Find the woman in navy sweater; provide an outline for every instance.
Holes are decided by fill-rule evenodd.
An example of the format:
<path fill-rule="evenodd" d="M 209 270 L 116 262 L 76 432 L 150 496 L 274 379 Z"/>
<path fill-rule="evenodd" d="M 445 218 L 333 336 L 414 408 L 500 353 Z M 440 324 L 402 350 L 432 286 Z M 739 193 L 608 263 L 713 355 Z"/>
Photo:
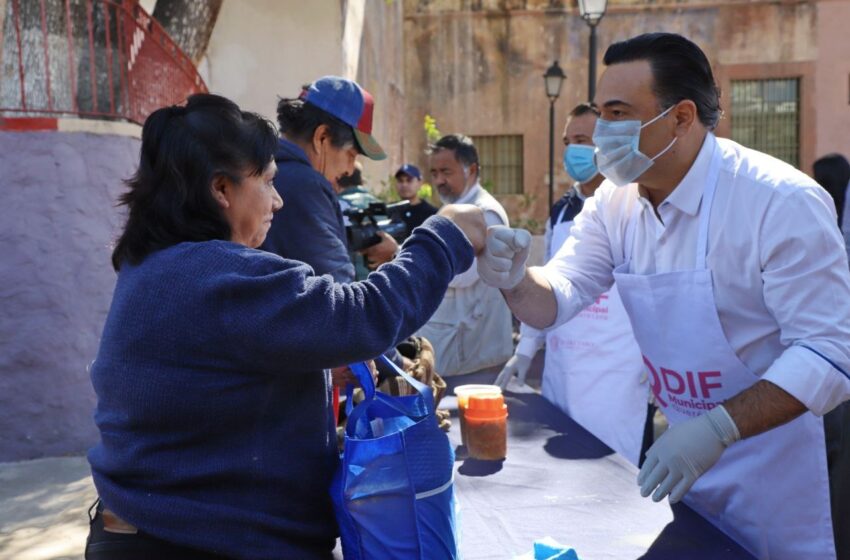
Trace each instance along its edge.
<path fill-rule="evenodd" d="M 87 559 L 181 558 L 330 559 L 337 532 L 329 496 L 329 483 L 338 463 L 331 402 L 330 368 L 371 358 L 420 328 L 437 308 L 451 278 L 468 268 L 483 244 L 484 219 L 476 208 L 455 206 L 428 220 L 403 246 L 398 258 L 359 283 L 337 284 L 328 276 L 315 276 L 310 266 L 256 250 L 267 234 L 273 215 L 284 203 L 274 189 L 276 134 L 271 123 L 216 95 L 195 95 L 184 105 L 156 110 L 144 124 L 139 167 L 121 201 L 129 210 L 127 223 L 112 256 L 118 279 L 92 375 L 98 401 L 95 417 L 102 439 L 88 454 L 100 500 L 93 520 L 86 551 Z"/>

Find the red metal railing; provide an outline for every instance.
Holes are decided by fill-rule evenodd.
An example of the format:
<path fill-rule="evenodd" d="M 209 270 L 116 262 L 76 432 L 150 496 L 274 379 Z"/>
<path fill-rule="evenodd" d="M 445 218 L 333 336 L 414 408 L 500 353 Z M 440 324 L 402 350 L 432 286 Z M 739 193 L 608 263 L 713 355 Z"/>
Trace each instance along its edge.
<path fill-rule="evenodd" d="M 6 33 L 14 34 L 14 41 L 6 40 L 1 30 L 3 78 L 0 82 L 0 116 L 76 115 L 99 118 L 118 118 L 140 123 L 156 108 L 181 102 L 192 93 L 206 92 L 207 88 L 193 64 L 155 20 L 138 5 L 137 0 L 8 0 L 12 13 L 7 10 Z M 18 72 L 8 72 L 14 64 Z"/>

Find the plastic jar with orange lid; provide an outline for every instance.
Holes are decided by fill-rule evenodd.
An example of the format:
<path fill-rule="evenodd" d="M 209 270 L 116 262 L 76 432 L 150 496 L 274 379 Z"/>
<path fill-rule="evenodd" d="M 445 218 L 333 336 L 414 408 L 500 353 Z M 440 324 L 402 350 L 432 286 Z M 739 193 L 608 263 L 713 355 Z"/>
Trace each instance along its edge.
<path fill-rule="evenodd" d="M 458 414 L 460 422 L 460 426 L 462 445 L 467 446 L 467 430 L 465 418 L 465 410 L 468 404 L 468 400 L 471 395 L 492 395 L 501 396 L 502 392 L 500 387 L 496 385 L 476 384 L 468 384 L 455 387 L 454 392 L 457 398 Z"/>
<path fill-rule="evenodd" d="M 463 413 L 465 417 L 467 436 L 467 448 L 470 456 L 477 459 L 486 460 L 500 460 L 506 458 L 507 436 L 507 408 L 502 395 L 473 394 L 469 396 L 467 407 Z"/>

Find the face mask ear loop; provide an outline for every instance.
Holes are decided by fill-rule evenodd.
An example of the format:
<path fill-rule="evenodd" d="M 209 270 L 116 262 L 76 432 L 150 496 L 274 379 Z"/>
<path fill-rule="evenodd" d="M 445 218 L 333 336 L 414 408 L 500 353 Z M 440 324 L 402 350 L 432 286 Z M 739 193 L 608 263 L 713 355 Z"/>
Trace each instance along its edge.
<path fill-rule="evenodd" d="M 641 126 L 641 129 L 651 124 L 667 115 L 677 104 L 673 104 L 661 113 L 651 120 Z M 670 150 L 675 143 L 678 139 L 678 137 L 674 137 L 674 138 L 662 151 L 651 158 L 653 162 Z"/>
<path fill-rule="evenodd" d="M 678 137 L 674 137 L 674 138 L 668 145 L 668 146 L 650 160 L 654 161 L 663 155 L 669 150 L 671 149 L 678 139 Z"/>
<path fill-rule="evenodd" d="M 673 104 L 661 113 L 649 121 L 641 125 L 640 129 L 642 129 L 648 126 L 667 115 L 677 104 Z"/>
<path fill-rule="evenodd" d="M 325 177 L 327 171 L 328 165 L 328 155 L 329 151 L 326 145 L 326 139 L 322 139 L 322 166 L 323 168 L 321 174 Z M 333 180 L 338 179 L 337 177 Z"/>

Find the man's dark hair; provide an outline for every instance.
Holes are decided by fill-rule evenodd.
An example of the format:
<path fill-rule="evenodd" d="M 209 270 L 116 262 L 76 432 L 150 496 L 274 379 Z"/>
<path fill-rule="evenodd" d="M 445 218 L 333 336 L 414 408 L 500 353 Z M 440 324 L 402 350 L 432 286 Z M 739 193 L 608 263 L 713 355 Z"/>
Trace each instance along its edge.
<path fill-rule="evenodd" d="M 459 163 L 465 167 L 469 167 L 473 164 L 477 164 L 479 176 L 480 174 L 480 166 L 478 153 L 471 139 L 467 136 L 460 134 L 450 134 L 443 137 L 428 147 L 428 154 L 443 150 L 451 150 Z"/>
<path fill-rule="evenodd" d="M 813 165 L 814 179 L 826 190 L 830 193 L 835 203 L 838 217 L 838 225 L 842 224 L 844 206 L 846 197 L 846 191 L 850 183 L 850 164 L 846 158 L 839 154 L 835 153 L 819 158 Z"/>
<path fill-rule="evenodd" d="M 351 173 L 347 173 L 341 176 L 337 181 L 338 186 L 343 189 L 351 187 L 357 187 L 363 185 L 363 181 L 362 174 L 361 170 L 356 166 Z"/>
<path fill-rule="evenodd" d="M 685 99 L 693 101 L 697 107 L 699 120 L 709 131 L 714 129 L 722 115 L 720 103 L 720 91 L 715 82 L 710 64 L 702 50 L 693 42 L 678 34 L 660 32 L 643 34 L 630 39 L 612 44 L 607 50 L 604 56 L 604 64 L 609 65 L 646 59 L 650 64 L 653 76 L 653 90 L 660 103 L 659 110 L 663 110 Z"/>
<path fill-rule="evenodd" d="M 120 204 L 128 206 L 128 220 L 112 254 L 112 265 L 117 271 L 125 261 L 135 265 L 155 251 L 186 241 L 230 240 L 231 229 L 212 193 L 212 181 L 220 175 L 238 184 L 246 174 L 253 177 L 262 174 L 272 160 L 277 144 L 277 135 L 273 124 L 255 113 L 241 111 L 237 105 L 224 97 L 208 94 L 197 94 L 188 98 L 186 105 L 160 108 L 152 113 L 143 124 L 139 165 L 135 175 L 126 182 L 130 190 L 120 197 Z"/>
<path fill-rule="evenodd" d="M 277 107 L 277 117 L 280 130 L 288 139 L 301 142 L 310 142 L 317 128 L 322 125 L 328 125 L 332 147 L 341 148 L 351 143 L 360 151 L 351 127 L 329 113 L 299 98 L 292 99 L 280 98 Z"/>
<path fill-rule="evenodd" d="M 600 112 L 596 105 L 592 103 L 585 102 L 580 104 L 576 106 L 570 111 L 569 116 L 572 117 L 578 117 L 587 114 L 593 114 L 598 117 L 600 116 Z"/>

